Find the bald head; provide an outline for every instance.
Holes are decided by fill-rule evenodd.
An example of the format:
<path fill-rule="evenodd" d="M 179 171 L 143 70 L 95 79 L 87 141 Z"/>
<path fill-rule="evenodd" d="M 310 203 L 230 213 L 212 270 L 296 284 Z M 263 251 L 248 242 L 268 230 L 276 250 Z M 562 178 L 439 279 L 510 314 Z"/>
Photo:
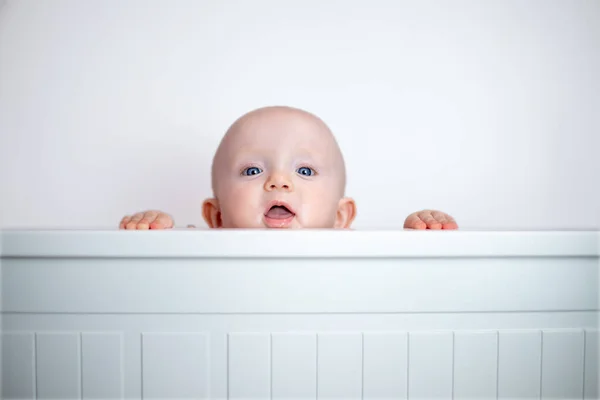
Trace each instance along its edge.
<path fill-rule="evenodd" d="M 219 183 L 219 173 L 223 170 L 225 165 L 240 149 L 255 146 L 274 145 L 310 147 L 328 160 L 332 168 L 339 176 L 339 184 L 340 196 L 344 196 L 346 181 L 346 173 L 344 159 L 338 144 L 332 132 L 325 122 L 312 113 L 296 108 L 284 106 L 272 106 L 261 108 L 248 112 L 236 120 L 229 128 L 222 139 L 213 159 L 211 175 L 213 192 L 217 195 Z M 303 142 L 295 138 L 306 138 Z"/>

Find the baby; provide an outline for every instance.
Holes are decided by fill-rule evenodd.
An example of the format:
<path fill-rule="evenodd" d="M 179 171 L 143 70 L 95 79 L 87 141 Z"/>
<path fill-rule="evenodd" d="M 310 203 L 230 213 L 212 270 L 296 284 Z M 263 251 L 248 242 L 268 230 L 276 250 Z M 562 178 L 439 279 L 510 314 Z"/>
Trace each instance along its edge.
<path fill-rule="evenodd" d="M 212 189 L 214 197 L 205 200 L 202 206 L 203 217 L 210 228 L 278 228 L 349 229 L 354 220 L 357 212 L 355 201 L 345 195 L 346 177 L 345 163 L 339 147 L 329 127 L 318 117 L 306 111 L 290 107 L 274 106 L 261 108 L 247 113 L 235 121 L 225 134 L 214 156 L 212 167 Z M 424 210 L 409 215 L 404 222 L 404 229 L 458 229 L 457 224 L 451 216 L 435 210 Z M 168 214 L 158 211 L 147 211 L 124 217 L 120 223 L 120 229 L 168 229 L 174 227 L 174 221 Z"/>

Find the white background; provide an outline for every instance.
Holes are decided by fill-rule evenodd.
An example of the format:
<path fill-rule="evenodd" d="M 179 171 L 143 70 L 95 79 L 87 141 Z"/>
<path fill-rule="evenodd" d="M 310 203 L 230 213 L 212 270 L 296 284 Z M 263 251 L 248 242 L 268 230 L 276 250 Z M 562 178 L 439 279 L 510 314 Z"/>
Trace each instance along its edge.
<path fill-rule="evenodd" d="M 172 213 L 178 226 L 193 223 L 203 227 L 200 204 L 210 193 L 209 170 L 212 155 L 224 131 L 239 115 L 260 106 L 282 104 L 304 108 L 322 117 L 334 131 L 345 155 L 349 174 L 348 194 L 359 202 L 355 228 L 400 228 L 408 213 L 425 208 L 440 209 L 454 215 L 462 229 L 600 229 L 600 0 L 411 1 L 381 0 L 324 1 L 228 0 L 163 1 L 101 0 L 0 0 L 0 227 L 116 227 L 122 215 L 154 207 Z"/>

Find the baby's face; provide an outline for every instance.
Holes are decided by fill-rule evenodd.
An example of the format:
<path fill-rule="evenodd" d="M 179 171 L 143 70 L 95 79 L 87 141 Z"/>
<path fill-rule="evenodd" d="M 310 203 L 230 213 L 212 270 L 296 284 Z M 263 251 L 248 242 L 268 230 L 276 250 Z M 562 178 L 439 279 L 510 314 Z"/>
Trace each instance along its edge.
<path fill-rule="evenodd" d="M 227 228 L 325 228 L 348 227 L 349 222 L 340 217 L 338 210 L 349 199 L 343 199 L 345 176 L 342 158 L 334 138 L 322 122 L 296 111 L 284 110 L 271 110 L 257 113 L 237 122 L 226 136 L 215 158 L 214 186 L 220 227 Z"/>

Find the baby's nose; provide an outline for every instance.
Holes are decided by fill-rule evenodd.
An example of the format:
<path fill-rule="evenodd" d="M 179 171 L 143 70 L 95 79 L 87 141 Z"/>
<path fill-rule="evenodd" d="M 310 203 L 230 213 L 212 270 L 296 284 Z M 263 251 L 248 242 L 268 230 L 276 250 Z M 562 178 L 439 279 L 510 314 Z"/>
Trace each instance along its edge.
<path fill-rule="evenodd" d="M 278 190 L 284 190 L 288 191 L 293 190 L 291 179 L 287 175 L 283 174 L 273 174 L 270 178 L 265 184 L 265 189 L 269 191 Z"/>

